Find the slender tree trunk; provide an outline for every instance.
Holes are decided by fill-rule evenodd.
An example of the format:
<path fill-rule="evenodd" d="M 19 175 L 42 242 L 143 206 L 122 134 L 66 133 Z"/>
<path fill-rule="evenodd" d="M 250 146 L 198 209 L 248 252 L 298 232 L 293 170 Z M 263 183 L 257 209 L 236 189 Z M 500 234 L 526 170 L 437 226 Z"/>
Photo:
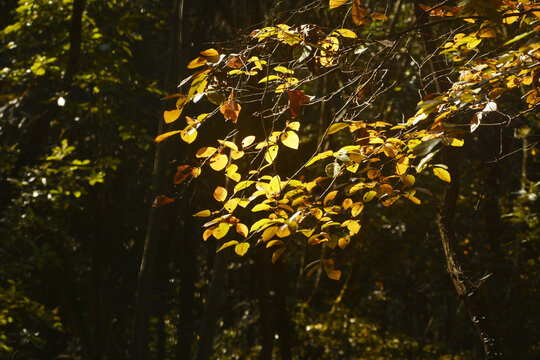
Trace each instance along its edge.
<path fill-rule="evenodd" d="M 65 72 L 63 78 L 66 89 L 71 86 L 72 80 L 79 68 L 82 36 L 82 17 L 86 0 L 74 0 L 73 4 L 70 28 L 69 36 L 70 42 L 70 46 L 68 55 L 68 59 Z"/>
<path fill-rule="evenodd" d="M 288 312 L 287 305 L 288 279 L 283 270 L 284 270 L 283 260 L 279 259 L 273 266 L 273 274 L 277 314 L 279 314 L 276 318 L 276 328 L 279 338 L 281 357 L 282 360 L 292 360 L 292 350 L 295 339 L 294 329 Z"/>
<path fill-rule="evenodd" d="M 138 279 L 138 287 L 135 302 L 132 342 L 133 360 L 148 360 L 150 355 L 148 345 L 150 336 L 149 327 L 151 313 L 151 299 L 153 288 L 152 283 L 155 278 L 156 266 L 156 258 L 158 254 L 159 233 L 160 221 L 162 214 L 166 208 L 155 208 L 151 207 L 150 211 Z M 170 89 L 179 79 L 172 79 L 177 76 L 180 59 L 181 37 L 181 12 L 183 5 L 183 0 L 175 0 L 175 16 L 171 28 L 171 54 L 166 74 L 165 87 Z M 160 143 L 156 145 L 153 183 L 154 195 L 162 194 L 163 183 L 166 167 L 166 157 L 164 144 Z M 158 135 L 164 132 L 164 122 L 160 117 L 158 129 Z"/>
<path fill-rule="evenodd" d="M 212 354 L 213 346 L 213 338 L 218 316 L 218 311 L 223 299 L 223 294 L 226 276 L 226 267 L 228 262 L 230 249 L 229 249 L 216 253 L 211 283 L 208 296 L 207 297 L 198 346 L 196 358 L 198 360 L 208 360 Z"/>
<path fill-rule="evenodd" d="M 260 316 L 260 335 L 262 348 L 259 357 L 260 360 L 272 360 L 274 338 L 274 330 L 272 322 L 272 309 L 270 303 L 270 297 L 268 285 L 268 276 L 270 268 L 269 265 L 264 257 L 264 253 L 260 251 L 257 251 L 254 267 L 254 275 L 256 279 L 256 292 L 258 301 Z"/>
<path fill-rule="evenodd" d="M 447 149 L 446 153 L 447 157 L 447 162 L 452 181 L 446 188 L 443 201 L 439 209 L 437 216 L 437 222 L 447 264 L 447 270 L 450 275 L 453 284 L 459 297 L 467 311 L 475 327 L 483 346 L 486 359 L 490 360 L 503 358 L 500 348 L 500 340 L 495 334 L 494 330 L 478 300 L 478 289 L 481 284 L 473 284 L 467 277 L 462 270 L 462 266 L 457 257 L 458 250 L 456 244 L 455 233 L 453 225 L 453 219 L 459 191 L 459 172 L 456 165 L 455 156 L 452 149 Z"/>

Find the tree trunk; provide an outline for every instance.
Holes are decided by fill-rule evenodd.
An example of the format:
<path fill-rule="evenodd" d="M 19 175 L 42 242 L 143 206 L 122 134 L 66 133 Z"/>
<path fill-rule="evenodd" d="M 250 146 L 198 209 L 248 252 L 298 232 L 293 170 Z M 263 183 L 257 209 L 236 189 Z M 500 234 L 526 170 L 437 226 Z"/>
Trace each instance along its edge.
<path fill-rule="evenodd" d="M 167 209 L 151 207 L 150 211 L 138 279 L 138 287 L 135 302 L 133 332 L 132 338 L 133 344 L 133 360 L 148 360 L 150 355 L 148 347 L 149 337 L 149 325 L 151 314 L 152 283 L 155 278 L 156 267 L 155 262 L 158 255 L 159 232 L 161 213 Z M 175 12 L 171 27 L 171 41 L 169 61 L 167 75 L 163 85 L 170 90 L 175 87 L 178 82 L 179 73 L 176 69 L 180 66 L 181 33 L 183 0 L 175 0 Z M 164 189 L 163 182 L 167 164 L 164 145 L 160 142 L 156 147 L 154 162 L 154 168 L 153 187 L 155 196 L 160 195 Z M 160 117 L 158 129 L 158 136 L 164 132 L 164 122 Z"/>
<path fill-rule="evenodd" d="M 459 191 L 459 173 L 455 163 L 455 153 L 450 149 L 446 149 L 447 161 L 452 182 L 448 184 L 445 190 L 443 202 L 440 207 L 437 216 L 437 222 L 447 264 L 447 270 L 450 275 L 453 284 L 461 301 L 469 314 L 483 345 L 485 355 L 487 360 L 498 359 L 502 359 L 502 354 L 500 350 L 500 339 L 494 334 L 494 330 L 485 313 L 478 302 L 478 296 L 477 292 L 481 284 L 473 284 L 463 272 L 462 267 L 457 256 L 458 250 L 456 244 L 455 234 L 453 226 L 453 219 Z"/>
<path fill-rule="evenodd" d="M 230 248 L 217 253 L 214 260 L 212 279 L 206 303 L 200 334 L 196 358 L 198 360 L 208 360 L 212 354 L 213 346 L 213 338 L 218 316 L 218 311 L 223 299 L 223 294 L 226 276 L 226 269 L 229 257 Z"/>

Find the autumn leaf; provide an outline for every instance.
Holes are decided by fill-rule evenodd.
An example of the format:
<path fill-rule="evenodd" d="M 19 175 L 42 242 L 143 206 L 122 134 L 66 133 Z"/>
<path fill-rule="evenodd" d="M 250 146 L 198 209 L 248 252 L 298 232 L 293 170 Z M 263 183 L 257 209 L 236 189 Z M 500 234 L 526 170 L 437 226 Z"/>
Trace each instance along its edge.
<path fill-rule="evenodd" d="M 159 143 L 164 140 L 172 136 L 181 132 L 183 130 L 174 130 L 176 131 L 171 131 L 160 135 L 155 138 L 155 142 L 158 143 Z"/>
<path fill-rule="evenodd" d="M 230 226 L 231 225 L 223 222 L 221 222 L 215 230 L 214 230 L 212 235 L 217 239 L 221 239 L 222 238 L 228 233 Z"/>
<path fill-rule="evenodd" d="M 494 29 L 492 28 L 485 28 L 478 31 L 478 36 L 481 38 L 487 38 L 496 37 L 496 33 Z"/>
<path fill-rule="evenodd" d="M 346 0 L 330 0 L 329 3 L 329 5 L 330 9 L 334 9 L 343 5 L 348 1 Z"/>
<path fill-rule="evenodd" d="M 218 171 L 222 170 L 226 167 L 228 162 L 228 158 L 226 155 L 222 154 L 216 154 L 210 158 L 210 167 L 216 171 Z"/>
<path fill-rule="evenodd" d="M 248 250 L 250 246 L 250 244 L 246 242 L 242 243 L 240 243 L 235 246 L 235 253 L 240 256 L 241 256 L 245 255 Z"/>
<path fill-rule="evenodd" d="M 217 186 L 214 191 L 213 195 L 216 200 L 220 202 L 223 202 L 227 197 L 227 190 L 224 188 L 220 186 Z"/>
<path fill-rule="evenodd" d="M 352 11 L 351 15 L 354 22 L 357 26 L 364 24 L 368 25 L 369 21 L 365 19 L 368 13 L 367 9 L 362 8 L 360 0 L 354 0 L 353 3 Z"/>
<path fill-rule="evenodd" d="M 450 173 L 446 170 L 440 167 L 434 167 L 433 170 L 434 174 L 440 179 L 444 181 L 449 183 L 451 182 L 451 178 Z"/>
<path fill-rule="evenodd" d="M 196 138 L 198 134 L 196 129 L 197 127 L 193 125 L 188 125 L 185 129 L 181 131 L 180 135 L 181 135 L 182 140 L 189 144 L 193 142 Z"/>
<path fill-rule="evenodd" d="M 152 205 L 153 208 L 158 208 L 162 206 L 170 203 L 176 200 L 163 195 L 158 195 L 154 200 L 154 201 Z"/>
<path fill-rule="evenodd" d="M 203 210 L 191 215 L 194 217 L 209 217 L 211 215 L 211 211 L 209 210 Z"/>
<path fill-rule="evenodd" d="M 191 173 L 192 167 L 188 165 L 177 166 L 177 171 L 174 178 L 174 184 L 179 184 L 183 182 Z"/>
<path fill-rule="evenodd" d="M 244 138 L 241 143 L 243 148 L 244 148 L 250 145 L 255 141 L 256 137 L 252 135 L 251 135 Z"/>
<path fill-rule="evenodd" d="M 212 147 L 201 147 L 196 153 L 196 157 L 199 158 L 205 158 L 214 154 L 217 150 L 216 148 Z"/>
<path fill-rule="evenodd" d="M 176 109 L 175 110 L 165 111 L 164 112 L 164 122 L 168 124 L 173 122 L 177 120 L 180 116 L 182 112 L 182 110 Z"/>
<path fill-rule="evenodd" d="M 231 246 L 239 244 L 238 243 L 238 241 L 234 240 L 226 242 L 215 252 L 218 252 L 226 248 Z"/>
<path fill-rule="evenodd" d="M 355 34 L 352 30 L 346 29 L 338 29 L 334 31 L 343 37 L 350 38 L 357 38 L 356 32 Z"/>
<path fill-rule="evenodd" d="M 334 268 L 334 261 L 331 259 L 326 259 L 322 260 L 323 267 L 328 277 L 329 278 L 333 280 L 339 280 L 341 275 L 341 271 Z"/>
<path fill-rule="evenodd" d="M 364 204 L 361 202 L 357 202 L 351 205 L 351 215 L 354 217 L 358 216 L 362 211 L 364 207 Z"/>
<path fill-rule="evenodd" d="M 269 147 L 268 148 L 265 154 L 265 160 L 270 164 L 272 164 L 275 159 L 276 159 L 279 148 L 277 145 L 273 145 Z"/>
<path fill-rule="evenodd" d="M 238 103 L 234 101 L 234 99 L 233 92 L 232 91 L 228 99 L 224 104 L 220 106 L 220 110 L 221 112 L 224 116 L 226 120 L 231 120 L 235 123 L 237 122 L 239 113 L 240 113 L 241 107 Z"/>
<path fill-rule="evenodd" d="M 272 260 L 271 258 L 272 263 L 276 263 L 276 262 L 281 256 L 285 250 L 286 248 L 284 247 L 282 247 L 278 249 L 272 254 Z"/>
<path fill-rule="evenodd" d="M 249 231 L 248 227 L 245 224 L 239 223 L 237 224 L 236 225 L 236 231 L 245 238 L 248 236 Z"/>
<path fill-rule="evenodd" d="M 207 59 L 203 57 L 197 57 L 197 58 L 191 61 L 187 66 L 188 69 L 192 69 L 203 66 L 204 65 L 207 63 Z"/>
<path fill-rule="evenodd" d="M 218 51 L 212 48 L 208 49 L 200 52 L 201 53 L 199 54 L 207 58 L 209 62 L 215 63 L 219 61 L 220 57 Z"/>
<path fill-rule="evenodd" d="M 291 113 L 293 117 L 299 116 L 298 115 L 300 110 L 300 106 L 310 101 L 310 97 L 304 94 L 304 92 L 299 90 L 295 90 L 293 91 L 288 91 L 289 97 L 289 104 Z"/>
<path fill-rule="evenodd" d="M 341 130 L 349 127 L 350 126 L 346 123 L 342 123 L 335 123 L 330 126 L 327 133 L 328 135 L 331 134 L 335 133 Z"/>
<path fill-rule="evenodd" d="M 299 138 L 295 131 L 288 131 L 284 133 L 283 133 L 280 138 L 282 143 L 286 146 L 293 149 L 298 149 L 299 143 Z"/>

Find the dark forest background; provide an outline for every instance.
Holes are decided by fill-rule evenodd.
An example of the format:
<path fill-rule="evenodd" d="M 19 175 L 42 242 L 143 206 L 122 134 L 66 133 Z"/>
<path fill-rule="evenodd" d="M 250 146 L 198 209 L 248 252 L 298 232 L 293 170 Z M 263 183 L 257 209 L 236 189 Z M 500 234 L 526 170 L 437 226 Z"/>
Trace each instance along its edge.
<path fill-rule="evenodd" d="M 307 14 L 301 10 L 307 1 L 240 0 L 122 0 L 0 1 L 0 359 L 317 359 L 481 359 L 482 347 L 447 275 L 445 260 L 433 216 L 443 185 L 433 180 L 432 195 L 420 207 L 404 202 L 387 209 L 374 208 L 364 216 L 359 240 L 335 256 L 343 275 L 339 281 L 329 280 L 321 270 L 306 277 L 305 266 L 320 255 L 320 250 L 300 243 L 273 265 L 269 253 L 260 248 L 241 258 L 234 255 L 217 257 L 215 240 L 201 241 L 201 223 L 190 215 L 207 207 L 215 185 L 211 179 L 192 182 L 178 201 L 151 211 L 155 194 L 177 195 L 172 180 L 176 166 L 188 160 L 184 144 L 169 141 L 156 152 L 155 138 L 164 111 L 174 105 L 174 100 L 164 100 L 189 73 L 185 66 L 205 48 L 234 49 L 234 41 L 269 23 L 316 23 L 329 28 L 334 20 L 325 5 Z M 474 282 L 491 273 L 479 291 L 509 359 L 538 359 L 540 355 L 540 256 L 538 147 L 529 147 L 526 126 L 519 132 L 485 128 L 483 137 L 466 144 L 463 171 L 455 224 L 462 261 Z M 391 106 L 409 114 L 418 102 L 413 62 L 401 61 L 403 83 L 394 98 L 379 104 L 381 111 Z M 412 13 L 409 1 L 371 1 L 363 1 L 365 7 L 379 7 L 396 14 L 395 29 L 405 26 Z M 498 162 L 489 162 L 500 150 L 493 140 L 502 135 L 507 139 L 505 153 L 514 153 Z M 154 239 L 145 262 L 146 272 L 140 273 L 143 249 L 149 237 Z"/>

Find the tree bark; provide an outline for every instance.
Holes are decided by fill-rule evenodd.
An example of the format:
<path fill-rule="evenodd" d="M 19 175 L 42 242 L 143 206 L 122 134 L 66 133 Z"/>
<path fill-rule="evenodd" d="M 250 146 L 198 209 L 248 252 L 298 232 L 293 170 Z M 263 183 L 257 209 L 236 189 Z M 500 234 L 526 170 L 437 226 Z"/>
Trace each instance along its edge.
<path fill-rule="evenodd" d="M 196 358 L 198 360 L 208 360 L 212 354 L 213 346 L 213 338 L 218 316 L 218 311 L 223 299 L 223 294 L 226 276 L 226 268 L 228 261 L 230 248 L 217 253 L 214 261 L 212 278 L 208 296 L 207 299 L 201 329 Z"/>
<path fill-rule="evenodd" d="M 447 185 L 444 195 L 443 202 L 439 208 L 437 215 L 437 223 L 442 243 L 447 264 L 447 270 L 450 275 L 453 284 L 459 297 L 467 311 L 474 325 L 482 343 L 486 359 L 491 360 L 503 358 L 500 348 L 500 339 L 495 334 L 494 330 L 478 300 L 478 291 L 480 284 L 473 284 L 463 272 L 461 263 L 457 257 L 458 252 L 453 223 L 455 208 L 459 192 L 459 172 L 456 165 L 455 154 L 451 149 L 446 149 L 447 164 L 451 175 L 451 183 Z"/>
<path fill-rule="evenodd" d="M 167 208 L 157 208 L 151 207 L 149 215 L 144 246 L 138 278 L 138 285 L 135 302 L 132 342 L 133 360 L 148 360 L 150 355 L 148 345 L 150 336 L 149 325 L 151 314 L 151 299 L 156 269 L 156 258 L 158 254 L 159 232 L 161 213 Z M 166 78 L 163 85 L 170 90 L 175 87 L 179 79 L 172 79 L 177 78 L 179 73 L 176 69 L 179 68 L 180 56 L 183 0 L 175 0 L 175 12 L 171 27 L 171 51 Z M 166 156 L 164 144 L 160 143 L 156 145 L 154 161 L 154 174 L 153 181 L 154 197 L 161 194 L 164 187 L 163 182 L 166 169 Z M 158 129 L 158 135 L 162 134 L 165 129 L 164 122 L 160 117 Z"/>

